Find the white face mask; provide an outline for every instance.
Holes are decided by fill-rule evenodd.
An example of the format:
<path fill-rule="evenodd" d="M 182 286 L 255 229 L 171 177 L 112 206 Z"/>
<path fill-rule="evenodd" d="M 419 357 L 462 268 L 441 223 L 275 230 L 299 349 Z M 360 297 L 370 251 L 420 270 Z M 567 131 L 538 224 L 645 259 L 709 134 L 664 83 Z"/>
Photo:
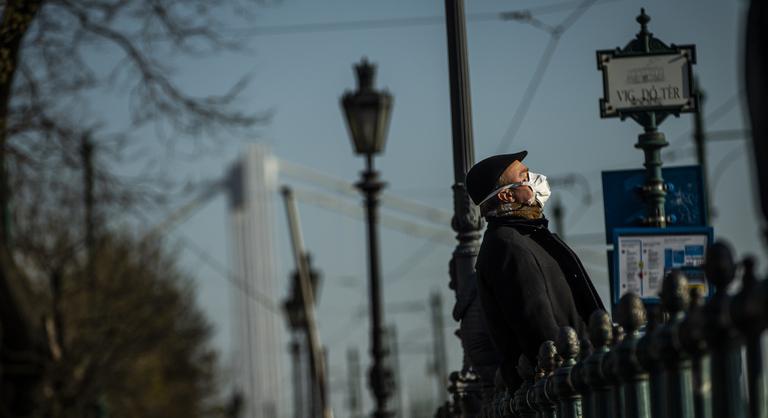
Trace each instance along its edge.
<path fill-rule="evenodd" d="M 523 185 L 527 185 L 531 187 L 534 193 L 534 200 L 543 208 L 545 203 L 550 198 L 551 192 L 546 176 L 533 172 L 529 172 L 529 181 L 523 183 Z"/>
<path fill-rule="evenodd" d="M 497 195 L 501 191 L 507 189 L 515 188 L 523 186 L 529 186 L 535 194 L 530 201 L 525 203 L 531 205 L 536 201 L 543 208 L 545 203 L 550 198 L 551 192 L 546 176 L 532 172 L 528 172 L 529 180 L 521 182 L 508 184 L 500 187 L 492 192 L 481 201 L 479 205 L 481 205 Z"/>

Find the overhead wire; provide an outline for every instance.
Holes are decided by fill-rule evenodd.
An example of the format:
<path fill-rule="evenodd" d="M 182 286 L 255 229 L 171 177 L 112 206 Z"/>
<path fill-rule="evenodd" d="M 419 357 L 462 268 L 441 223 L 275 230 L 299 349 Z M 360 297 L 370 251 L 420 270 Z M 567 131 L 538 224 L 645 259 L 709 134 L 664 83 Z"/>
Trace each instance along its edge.
<path fill-rule="evenodd" d="M 717 122 L 731 111 L 735 107 L 741 103 L 741 98 L 745 92 L 745 88 L 742 88 L 730 96 L 716 108 L 707 114 L 704 119 L 707 124 L 712 124 Z M 671 146 L 669 152 L 686 145 L 681 141 L 684 139 L 691 136 L 691 129 L 689 129 L 675 137 L 674 143 L 679 144 L 672 147 Z"/>
<path fill-rule="evenodd" d="M 343 326 L 339 328 L 337 332 L 332 333 L 329 339 L 328 348 L 332 347 L 339 343 L 343 342 L 352 332 L 361 326 L 369 323 L 359 319 L 367 317 L 366 305 L 357 305 L 350 316 L 348 321 L 342 324 Z M 389 311 L 395 311 L 398 313 L 407 313 L 424 312 L 427 308 L 426 302 L 413 301 L 403 301 L 387 304 L 386 305 Z"/>
<path fill-rule="evenodd" d="M 350 181 L 338 178 L 321 171 L 302 165 L 285 160 L 278 159 L 278 169 L 280 173 L 292 178 L 308 182 L 316 186 L 320 186 L 329 189 L 346 196 L 355 198 L 359 197 L 359 192 Z M 412 200 L 403 198 L 384 191 L 380 197 L 381 206 L 408 214 L 436 224 L 445 225 L 450 223 L 452 216 L 450 212 Z"/>
<path fill-rule="evenodd" d="M 546 71 L 556 50 L 562 36 L 597 0 L 584 0 L 559 24 L 553 27 L 548 32 L 550 37 L 546 46 L 539 60 L 535 71 L 524 92 L 520 102 L 504 135 L 501 139 L 497 147 L 497 153 L 502 153 L 506 151 L 518 132 L 527 114 L 540 86 Z"/>
<path fill-rule="evenodd" d="M 716 186 L 721 179 L 725 172 L 727 168 L 731 166 L 733 162 L 737 159 L 736 157 L 744 153 L 739 147 L 730 151 L 729 153 L 722 157 L 716 165 L 714 171 L 714 175 L 710 187 L 710 192 L 714 192 L 716 190 Z"/>
<path fill-rule="evenodd" d="M 268 36 L 302 34 L 363 30 L 398 28 L 445 25 L 445 16 L 422 16 L 420 17 L 406 17 L 371 19 L 365 19 L 329 22 L 293 24 L 289 25 L 242 28 L 230 29 L 231 33 L 235 35 L 260 36 Z M 579 5 L 580 1 L 563 2 L 511 11 L 499 12 L 471 13 L 467 15 L 466 20 L 472 22 L 480 22 L 514 20 L 529 24 L 540 29 L 550 27 L 535 19 L 519 19 L 520 16 L 544 15 L 573 9 Z M 597 2 L 609 2 L 618 0 L 597 0 Z M 509 17 L 519 17 L 513 20 Z"/>
<path fill-rule="evenodd" d="M 199 260 L 205 263 L 213 270 L 229 281 L 238 290 L 254 301 L 262 306 L 275 315 L 282 316 L 282 313 L 272 298 L 262 293 L 257 290 L 248 288 L 242 279 L 238 277 L 223 263 L 217 260 L 201 247 L 193 241 L 181 233 L 177 232 L 175 236 L 178 241 L 197 255 Z M 155 227 L 149 230 L 153 232 L 151 237 L 157 238 L 170 232 L 167 228 L 159 228 Z M 145 214 L 135 209 L 130 212 L 142 221 L 148 224 L 151 223 Z M 159 224 L 161 226 L 164 222 Z"/>
<path fill-rule="evenodd" d="M 190 239 L 182 234 L 176 232 L 175 236 L 182 244 L 197 254 L 197 256 L 213 270 L 232 283 L 238 290 L 242 292 L 248 297 L 268 310 L 275 315 L 282 316 L 283 314 L 276 304 L 273 299 L 257 290 L 246 287 L 243 280 L 240 278 L 225 265 L 216 259 Z"/>
<path fill-rule="evenodd" d="M 437 244 L 440 239 L 437 235 L 435 237 L 427 239 L 420 247 L 415 250 L 406 258 L 388 272 L 384 274 L 384 278 L 392 278 L 389 280 L 384 282 L 385 286 L 390 286 L 400 281 L 404 278 L 407 277 L 410 272 L 426 260 L 426 257 L 432 253 L 437 248 Z"/>
<path fill-rule="evenodd" d="M 505 133 L 496 149 L 497 153 L 502 153 L 507 150 L 511 142 L 517 134 L 539 88 L 543 79 L 544 74 L 550 63 L 559 42 L 559 36 L 550 36 L 549 40 L 540 58 L 533 76 L 526 88 L 522 96 L 521 100 Z"/>
<path fill-rule="evenodd" d="M 412 236 L 433 239 L 437 242 L 447 245 L 451 245 L 455 242 L 452 232 L 432 226 L 391 215 L 386 213 L 379 214 L 379 221 L 381 225 L 389 228 Z M 311 204 L 331 210 L 335 213 L 344 215 L 363 220 L 363 209 L 359 206 L 347 203 L 323 193 L 313 191 L 306 189 L 294 189 L 294 194 L 298 199 Z"/>

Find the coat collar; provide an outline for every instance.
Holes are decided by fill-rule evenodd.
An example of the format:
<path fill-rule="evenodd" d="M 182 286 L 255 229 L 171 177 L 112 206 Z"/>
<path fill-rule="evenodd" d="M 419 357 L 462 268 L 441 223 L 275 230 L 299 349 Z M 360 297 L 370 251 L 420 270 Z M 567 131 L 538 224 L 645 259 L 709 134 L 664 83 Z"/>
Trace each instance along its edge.
<path fill-rule="evenodd" d="M 513 217 L 486 217 L 489 227 L 507 226 L 531 232 L 539 230 L 548 230 L 548 219 L 544 218 L 528 220 L 528 219 Z"/>

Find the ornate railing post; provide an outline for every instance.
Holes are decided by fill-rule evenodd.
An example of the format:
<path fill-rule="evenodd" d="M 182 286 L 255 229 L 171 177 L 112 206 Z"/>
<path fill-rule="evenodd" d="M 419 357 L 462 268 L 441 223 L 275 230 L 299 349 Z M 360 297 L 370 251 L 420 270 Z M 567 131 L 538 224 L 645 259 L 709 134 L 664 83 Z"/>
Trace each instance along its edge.
<path fill-rule="evenodd" d="M 523 382 L 514 395 L 513 402 L 514 406 L 513 410 L 516 416 L 520 418 L 532 418 L 537 416 L 529 399 L 531 399 L 529 395 L 530 389 L 532 388 L 534 376 L 534 370 L 532 365 L 525 355 L 521 355 L 518 362 L 517 371 Z"/>
<path fill-rule="evenodd" d="M 582 412 L 583 417 L 593 418 L 595 415 L 593 405 L 593 396 L 586 381 L 586 374 L 585 361 L 593 353 L 591 343 L 585 335 L 581 340 L 580 345 L 580 354 L 578 363 L 574 367 L 571 373 L 573 384 L 577 391 L 581 394 Z"/>
<path fill-rule="evenodd" d="M 621 389 L 621 382 L 617 367 L 618 362 L 616 348 L 623 341 L 624 335 L 624 330 L 621 325 L 613 324 L 613 337 L 611 343 L 612 349 L 606 354 L 603 366 L 603 374 L 606 380 L 611 387 L 613 402 L 613 412 L 611 416 L 614 418 L 624 418 L 624 395 Z"/>
<path fill-rule="evenodd" d="M 594 418 L 612 418 L 614 401 L 613 403 L 611 388 L 603 373 L 603 364 L 605 357 L 609 351 L 608 345 L 612 338 L 612 326 L 610 317 L 607 312 L 600 310 L 595 312 L 590 316 L 589 325 L 589 332 L 594 351 L 585 361 L 584 369 L 587 384 L 589 385 L 593 398 Z"/>
<path fill-rule="evenodd" d="M 705 310 L 707 318 L 707 339 L 710 347 L 711 359 L 712 401 L 712 409 L 713 417 L 746 418 L 746 407 L 741 387 L 741 372 L 740 338 L 731 320 L 729 309 L 730 299 L 727 293 L 727 289 L 734 277 L 736 268 L 731 251 L 725 243 L 717 242 L 707 250 L 705 270 L 707 278 L 716 288 L 716 292 L 706 305 Z"/>
<path fill-rule="evenodd" d="M 464 418 L 469 417 L 477 417 L 481 410 L 481 392 L 483 388 L 480 382 L 479 376 L 475 373 L 473 368 L 468 369 L 457 373 L 456 388 L 456 394 L 459 402 L 454 407 L 460 411 L 460 417 Z"/>
<path fill-rule="evenodd" d="M 552 392 L 548 386 L 550 382 L 550 377 L 554 371 L 558 366 L 559 361 L 554 342 L 548 340 L 541 344 L 538 355 L 538 361 L 536 373 L 536 381 L 534 385 L 535 401 L 536 410 L 539 412 L 539 417 L 544 418 L 556 418 L 557 414 L 557 406 L 553 398 L 550 396 Z"/>
<path fill-rule="evenodd" d="M 662 312 L 660 306 L 656 305 L 649 305 L 647 314 L 648 318 L 645 334 L 638 343 L 637 350 L 637 354 L 638 360 L 643 368 L 649 373 L 649 385 L 651 412 L 652 418 L 666 418 L 665 380 L 663 368 L 658 360 L 658 350 L 656 340 L 656 336 L 659 328 L 662 324 Z"/>
<path fill-rule="evenodd" d="M 754 271 L 755 261 L 753 257 L 746 257 L 743 261 L 742 290 L 733 297 L 731 314 L 734 324 L 745 338 L 748 378 L 749 418 L 764 418 L 768 416 L 766 408 L 766 380 L 762 354 L 761 339 L 762 334 L 766 327 L 766 306 L 768 302 L 765 292 L 760 292 L 757 278 Z"/>
<path fill-rule="evenodd" d="M 616 349 L 617 355 L 617 371 L 622 383 L 622 389 L 624 396 L 625 418 L 650 418 L 649 377 L 638 361 L 637 354 L 638 343 L 640 339 L 639 329 L 646 323 L 646 312 L 641 298 L 635 294 L 629 293 L 622 296 L 619 303 L 618 319 L 625 330 L 626 334 L 623 340 Z"/>
<path fill-rule="evenodd" d="M 461 417 L 461 407 L 464 390 L 462 380 L 459 372 L 455 371 L 448 374 L 448 391 L 451 395 L 451 402 L 449 402 L 445 411 L 450 418 L 457 418 Z"/>
<path fill-rule="evenodd" d="M 498 368 L 495 375 L 495 385 L 498 396 L 497 401 L 494 406 L 494 411 L 497 417 L 502 418 L 509 416 L 511 413 L 510 405 L 511 397 L 511 393 L 507 385 L 502 376 L 501 372 Z"/>
<path fill-rule="evenodd" d="M 576 358 L 579 354 L 580 348 L 578 336 L 575 330 L 571 327 L 562 327 L 557 338 L 557 349 L 562 359 L 561 367 L 556 370 L 552 378 L 554 392 L 557 398 L 559 407 L 558 418 L 582 418 L 581 401 L 581 396 L 574 386 L 572 373 L 576 364 Z"/>
<path fill-rule="evenodd" d="M 688 280 L 679 270 L 673 270 L 663 280 L 661 293 L 662 305 L 669 315 L 668 321 L 658 332 L 659 353 L 666 372 L 667 410 L 667 416 L 671 418 L 693 418 L 693 390 L 690 359 L 687 353 L 683 351 L 678 337 L 679 329 L 688 306 Z"/>
<path fill-rule="evenodd" d="M 482 411 L 480 416 L 483 418 L 500 418 L 503 416 L 501 411 L 503 400 L 505 394 L 506 386 L 500 373 L 498 369 L 494 377 L 494 386 L 492 398 L 484 403 Z"/>
<path fill-rule="evenodd" d="M 703 309 L 704 300 L 702 291 L 699 287 L 695 287 L 690 290 L 690 300 L 688 312 L 680 327 L 679 335 L 681 346 L 691 357 L 692 380 L 693 386 L 693 397 L 694 417 L 699 418 L 712 418 L 711 399 L 710 359 L 704 334 L 707 325 Z"/>
<path fill-rule="evenodd" d="M 502 418 L 511 417 L 510 400 L 511 402 L 511 394 L 508 388 L 505 388 L 502 392 L 500 396 L 499 402 L 497 406 L 497 417 Z"/>

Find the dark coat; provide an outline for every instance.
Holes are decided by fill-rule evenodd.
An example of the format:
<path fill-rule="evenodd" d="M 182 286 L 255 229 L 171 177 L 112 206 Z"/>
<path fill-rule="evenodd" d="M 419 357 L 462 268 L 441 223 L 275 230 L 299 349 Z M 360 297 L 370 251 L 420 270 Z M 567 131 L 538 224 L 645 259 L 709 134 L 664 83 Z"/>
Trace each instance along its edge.
<path fill-rule="evenodd" d="M 555 340 L 561 326 L 572 326 L 580 335 L 584 335 L 589 316 L 595 309 L 605 309 L 577 255 L 561 240 L 547 229 L 547 219 L 529 220 L 513 218 L 495 218 L 489 220 L 476 263 L 478 290 L 490 334 L 502 357 L 501 371 L 507 383 L 516 388 L 520 381 L 515 369 L 520 355 L 524 353 L 534 365 L 539 346 L 546 340 Z"/>

